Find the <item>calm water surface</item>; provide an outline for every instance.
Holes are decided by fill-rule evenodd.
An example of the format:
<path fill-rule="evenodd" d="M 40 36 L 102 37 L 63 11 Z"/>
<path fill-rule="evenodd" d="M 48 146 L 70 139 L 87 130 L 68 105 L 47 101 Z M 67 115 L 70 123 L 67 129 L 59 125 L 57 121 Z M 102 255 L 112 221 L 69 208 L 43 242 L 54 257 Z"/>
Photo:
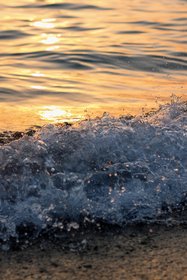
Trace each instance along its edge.
<path fill-rule="evenodd" d="M 156 103 L 166 102 L 173 93 L 187 100 L 187 0 L 160 0 L 156 1 L 142 0 L 68 0 L 64 1 L 56 0 L 12 0 L 4 1 L 0 0 L 1 15 L 0 20 L 0 129 L 22 129 L 32 125 L 42 124 L 48 122 L 80 119 L 88 115 L 95 115 L 107 111 L 115 115 L 125 113 L 136 113 L 141 111 L 142 107 L 149 109 L 156 106 Z"/>

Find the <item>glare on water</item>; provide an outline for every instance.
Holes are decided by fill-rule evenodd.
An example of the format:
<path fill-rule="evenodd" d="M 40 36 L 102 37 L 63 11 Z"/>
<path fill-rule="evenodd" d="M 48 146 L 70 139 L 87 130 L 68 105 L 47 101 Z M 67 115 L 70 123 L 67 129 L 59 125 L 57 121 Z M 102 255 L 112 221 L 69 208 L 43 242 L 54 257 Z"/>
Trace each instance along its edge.
<path fill-rule="evenodd" d="M 51 0 L 38 1 L 32 0 L 11 1 L 0 1 L 1 14 L 0 51 L 0 129 L 22 129 L 32 125 L 40 125 L 51 121 L 56 122 L 67 120 L 73 121 L 88 115 L 92 116 L 101 115 L 105 110 L 115 115 L 126 113 L 136 114 L 141 112 L 143 106 L 147 110 L 158 105 L 156 100 L 160 103 L 168 101 L 171 95 L 175 94 L 186 99 L 187 85 L 186 79 L 187 63 L 186 41 L 187 33 L 187 21 L 186 17 L 187 9 L 187 2 L 180 0 L 173 0 L 153 1 L 143 0 L 127 1 L 119 0 L 115 1 L 109 0 L 97 1 L 75 0 L 71 1 Z M 50 108 L 48 113 L 43 113 L 45 108 Z"/>

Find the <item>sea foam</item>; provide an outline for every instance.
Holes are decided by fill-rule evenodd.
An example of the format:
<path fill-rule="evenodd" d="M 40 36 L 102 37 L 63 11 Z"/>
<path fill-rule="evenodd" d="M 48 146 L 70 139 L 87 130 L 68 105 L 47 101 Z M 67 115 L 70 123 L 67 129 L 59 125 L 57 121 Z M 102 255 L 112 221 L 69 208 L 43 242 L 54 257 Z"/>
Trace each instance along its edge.
<path fill-rule="evenodd" d="M 187 199 L 187 104 L 183 102 L 175 102 L 171 104 L 162 106 L 158 111 L 144 116 L 131 118 L 127 116 L 114 118 L 106 114 L 101 118 L 86 120 L 74 125 L 45 125 L 32 136 L 26 136 L 0 147 L 0 239 L 7 245 L 11 238 L 20 239 L 20 228 L 25 227 L 36 237 L 44 230 L 56 227 L 63 228 L 78 228 L 80 224 L 89 221 L 96 223 L 100 221 L 111 224 L 123 225 L 140 222 L 153 222 L 159 220 L 164 213 L 168 213 L 185 206 Z"/>

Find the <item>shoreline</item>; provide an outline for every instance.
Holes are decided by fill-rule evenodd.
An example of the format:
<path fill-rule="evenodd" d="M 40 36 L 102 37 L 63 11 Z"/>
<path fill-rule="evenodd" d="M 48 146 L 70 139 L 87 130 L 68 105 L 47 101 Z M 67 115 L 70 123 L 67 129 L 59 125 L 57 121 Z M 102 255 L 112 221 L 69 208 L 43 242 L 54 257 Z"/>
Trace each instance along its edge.
<path fill-rule="evenodd" d="M 174 226 L 152 225 L 139 225 L 137 226 L 132 226 L 122 229 L 116 228 L 112 228 L 104 230 L 75 235 L 71 235 L 71 238 L 63 238 L 60 242 L 60 236 L 58 241 L 53 242 L 45 239 L 39 241 L 35 244 L 23 250 L 19 250 L 4 252 L 0 252 L 0 271 L 1 279 L 17 280 L 24 279 L 84 279 L 129 279 L 161 279 L 178 279 L 183 280 L 187 279 L 187 225 Z"/>
<path fill-rule="evenodd" d="M 150 279 L 187 280 L 187 232 L 186 189 L 186 176 L 181 177 L 184 173 L 186 169 L 181 169 L 179 179 L 184 178 L 181 186 L 181 197 L 179 202 L 168 204 L 163 204 L 161 215 L 158 218 L 157 224 L 152 223 L 146 224 L 143 222 L 136 225 L 129 225 L 122 228 L 108 224 L 102 225 L 97 229 L 92 225 L 87 229 L 79 227 L 78 231 L 75 227 L 67 233 L 50 231 L 49 235 L 42 235 L 37 239 L 29 240 L 29 231 L 18 228 L 22 237 L 25 233 L 26 239 L 26 244 L 21 242 L 11 248 L 12 250 L 0 252 L 0 277 L 2 280 L 41 279 L 84 279 L 109 279 L 113 280 L 124 279 L 130 280 L 133 279 L 148 280 Z M 24 150 L 22 145 L 19 150 L 20 141 L 16 141 L 15 146 L 13 143 L 13 148 L 18 147 L 19 162 L 17 162 L 17 154 L 14 154 L 14 150 L 8 154 L 12 160 L 10 165 L 6 162 L 6 168 L 2 173 L 5 179 L 10 180 L 13 191 L 15 188 L 15 177 L 12 176 L 12 167 L 17 166 L 13 171 L 18 179 L 16 186 L 19 191 L 21 179 L 24 183 L 22 172 L 26 166 L 26 171 L 29 171 L 26 180 L 32 176 L 41 179 L 35 169 L 32 165 L 22 164 L 22 156 L 28 156 L 28 149 Z M 40 161 L 43 155 L 42 153 L 38 153 L 38 148 L 29 144 L 29 160 L 38 163 L 37 168 L 43 175 L 42 180 L 47 175 L 50 183 L 55 170 L 63 171 L 63 165 L 58 170 L 58 156 L 53 169 L 45 169 Z M 0 136 L 0 146 L 23 137 L 24 135 L 31 136 L 35 133 L 35 127 L 29 131 L 12 133 L 7 131 Z M 177 182 L 175 179 L 178 173 L 174 173 L 173 180 L 173 185 L 168 184 L 169 189 L 172 185 L 172 188 L 169 193 L 174 197 L 178 195 Z M 185 151 L 185 141 L 183 132 L 181 128 L 181 162 L 185 165 L 183 154 Z M 144 185 L 144 177 L 133 177 L 136 172 L 132 169 L 130 171 L 133 179 L 138 178 L 138 182 Z M 36 202 L 38 193 L 26 189 L 28 197 L 33 197 Z M 180 118 L 176 118 L 175 126 L 182 127 L 185 115 Z M 158 148 L 162 143 L 159 138 L 158 145 L 153 145 L 152 151 L 156 156 Z M 159 165 L 160 169 L 160 174 L 163 175 L 162 160 L 156 160 L 156 166 Z M 76 146 L 78 149 L 80 142 L 83 146 L 89 144 L 90 139 L 82 144 L 82 134 Z M 57 144 L 52 154 L 56 159 L 56 153 L 62 152 Z M 138 148 L 139 138 L 138 129 L 137 134 L 137 144 L 131 147 L 137 149 L 137 159 L 139 154 Z M 54 135 L 53 133 L 46 150 L 46 153 L 50 152 L 50 143 L 53 143 Z M 175 163 L 179 163 L 176 158 L 172 166 L 168 165 L 168 170 L 175 170 Z M 179 135 L 175 130 L 170 130 L 175 132 L 175 144 L 178 145 Z M 70 159 L 71 167 L 74 172 L 74 154 Z M 170 163 L 170 150 L 165 147 L 168 152 L 168 163 Z M 93 171 L 94 178 L 96 170 L 104 172 L 100 167 Z M 69 147 L 69 136 L 64 143 Z M 65 155 L 69 155 L 67 148 L 63 150 Z M 163 198 L 167 202 L 168 195 L 166 193 Z M 13 197 L 17 204 L 21 201 Z M 165 171 L 166 178 L 170 179 L 169 175 Z M 86 158 L 84 167 L 89 163 Z M 71 151 L 74 149 L 74 145 L 70 145 Z M 179 154 L 177 146 L 175 156 Z M 29 210 L 31 204 L 25 204 Z M 147 150 L 148 159 L 152 162 Z M 152 179 L 160 179 L 160 175 Z M 100 182 L 96 181 L 96 185 L 100 186 Z M 149 221 L 149 215 L 144 217 Z M 51 195 L 55 189 L 54 187 L 50 193 Z M 5 244 L 5 251 L 9 247 Z M 111 140 L 110 133 L 107 139 Z M 63 143 L 64 138 L 59 138 Z M 169 138 L 163 138 L 165 142 Z M 8 155 L 4 153 L 5 159 Z M 102 162 L 106 164 L 107 159 Z M 21 217 L 24 213 L 20 211 Z M 92 142 L 95 145 L 99 142 Z M 76 160 L 79 162 L 79 155 Z M 117 154 L 118 150 L 113 150 Z M 127 172 L 123 180 L 127 177 Z M 155 133 L 152 136 L 157 137 Z M 79 174 L 79 168 L 76 172 Z M 6 197 L 8 202 L 9 196 Z M 161 121 L 163 117 L 161 113 Z M 41 190 L 38 182 L 39 190 Z M 69 167 L 69 161 L 67 163 Z M 12 214 L 14 218 L 13 210 Z"/>
<path fill-rule="evenodd" d="M 106 113 L 104 110 L 102 116 L 92 116 L 92 118 L 85 116 L 85 118 L 81 119 L 80 120 L 75 122 L 64 121 L 54 122 L 56 123 L 50 122 L 46 123 L 42 125 L 33 125 L 21 130 L 0 130 L 0 146 L 2 146 L 6 144 L 8 144 L 16 140 L 18 140 L 24 137 L 25 136 L 34 136 L 35 133 L 40 130 L 47 125 L 53 125 L 59 127 L 67 127 L 79 124 L 82 122 L 90 120 L 98 120 L 99 117 L 101 120 L 105 113 L 113 118 L 117 117 L 109 114 L 111 113 Z M 138 115 L 126 113 L 128 114 L 122 114 L 118 116 L 119 119 L 123 119 L 129 120 L 134 119 L 138 116 L 147 121 L 147 117 L 150 117 L 155 115 L 161 111 L 164 106 L 168 106 L 176 104 L 182 104 L 183 106 L 187 106 L 187 101 L 181 101 L 175 96 L 173 96 L 173 100 L 171 100 L 171 103 L 166 103 L 162 105 L 161 105 L 157 108 L 152 108 L 148 111 Z M 186 113 L 186 109 L 185 108 L 184 113 Z"/>

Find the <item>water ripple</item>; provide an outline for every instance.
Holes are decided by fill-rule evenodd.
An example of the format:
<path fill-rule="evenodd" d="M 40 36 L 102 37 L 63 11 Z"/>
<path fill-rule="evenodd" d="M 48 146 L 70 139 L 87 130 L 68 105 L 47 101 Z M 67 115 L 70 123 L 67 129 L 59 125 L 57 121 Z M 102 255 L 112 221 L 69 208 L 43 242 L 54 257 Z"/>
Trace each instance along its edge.
<path fill-rule="evenodd" d="M 25 60 L 35 59 L 45 62 L 50 63 L 50 68 L 58 67 L 54 65 L 61 65 L 59 66 L 65 69 L 84 70 L 90 70 L 98 67 L 101 68 L 125 69 L 132 70 L 147 72 L 154 72 L 158 73 L 165 72 L 172 70 L 179 71 L 187 71 L 187 60 L 181 58 L 168 56 L 151 55 L 131 56 L 125 55 L 122 53 L 112 53 L 92 52 L 88 50 L 83 52 L 77 52 L 75 51 L 71 53 L 53 52 L 45 51 L 39 52 L 17 53 L 9 55 L 18 58 L 16 59 Z M 0 54 L 0 57 L 4 55 Z"/>
<path fill-rule="evenodd" d="M 54 3 L 50 4 L 41 4 L 43 5 L 37 4 L 28 5 L 18 6 L 14 7 L 17 8 L 23 8 L 28 9 L 26 8 L 39 9 L 56 9 L 73 10 L 111 10 L 112 8 L 98 6 L 96 5 L 88 5 L 69 3 Z"/>
<path fill-rule="evenodd" d="M 29 34 L 24 32 L 22 32 L 18 30 L 6 30 L 4 31 L 0 31 L 0 40 L 8 40 L 17 39 L 27 36 L 29 36 Z"/>
<path fill-rule="evenodd" d="M 87 102 L 88 107 L 101 108 L 112 113 L 114 106 L 116 111 L 119 106 L 132 108 L 145 105 L 152 106 L 155 99 L 160 95 L 164 102 L 173 93 L 186 99 L 187 85 L 185 77 L 187 66 L 187 54 L 186 50 L 187 34 L 186 1 L 175 0 L 171 1 L 159 1 L 139 0 L 128 1 L 124 4 L 124 0 L 112 1 L 105 0 L 101 1 L 94 0 L 90 2 L 81 0 L 43 0 L 39 1 L 33 0 L 10 0 L 0 5 L 1 11 L 0 52 L 0 109 L 7 106 L 6 102 L 27 101 L 33 98 L 33 103 L 45 106 L 49 104 L 62 106 L 66 105 L 74 108 L 75 104 L 70 102 L 75 100 L 80 107 Z M 110 102 L 114 102 L 109 109 L 104 107 Z M 0 113 L 0 125 L 5 117 Z"/>

